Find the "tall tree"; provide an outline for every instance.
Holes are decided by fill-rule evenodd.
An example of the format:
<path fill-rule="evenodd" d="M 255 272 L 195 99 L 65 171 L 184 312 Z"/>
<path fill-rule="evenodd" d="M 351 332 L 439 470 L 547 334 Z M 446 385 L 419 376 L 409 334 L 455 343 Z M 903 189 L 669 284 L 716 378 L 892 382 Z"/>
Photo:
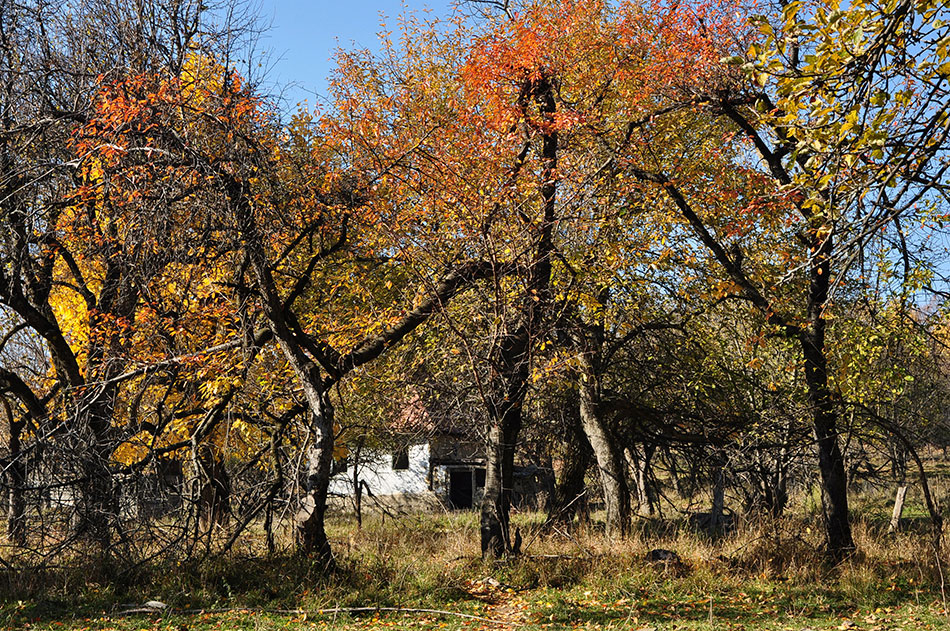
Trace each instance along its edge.
<path fill-rule="evenodd" d="M 0 54 L 3 58 L 0 97 L 3 111 L 0 177 L 4 191 L 0 289 L 2 305 L 45 342 L 54 371 L 52 381 L 32 384 L 36 400 L 57 411 L 57 441 L 73 441 L 64 465 L 75 466 L 72 482 L 78 485 L 77 527 L 107 548 L 115 526 L 116 496 L 111 474 L 119 380 L 133 350 L 122 331 L 135 321 L 148 286 L 192 241 L 176 229 L 195 224 L 153 220 L 163 215 L 167 221 L 187 207 L 190 182 L 168 183 L 150 199 L 132 194 L 131 183 L 151 170 L 144 159 L 106 182 L 94 153 L 114 157 L 120 150 L 82 145 L 90 119 L 100 116 L 102 86 L 116 78 L 162 71 L 176 76 L 195 49 L 197 34 L 204 28 L 212 36 L 202 41 L 219 43 L 199 1 L 170 5 L 103 0 L 68 9 L 44 3 L 0 2 Z M 124 131 L 138 142 L 148 135 L 131 107 Z M 142 84 L 114 97 L 128 99 L 134 92 L 151 105 L 163 97 L 142 91 Z M 134 146 L 139 158 L 146 158 L 146 147 Z"/>
<path fill-rule="evenodd" d="M 660 190 L 734 287 L 729 291 L 759 310 L 777 332 L 796 341 L 801 356 L 825 499 L 829 558 L 841 561 L 854 547 L 849 521 L 846 472 L 839 440 L 840 402 L 830 381 L 828 316 L 835 305 L 833 296 L 871 241 L 893 243 L 896 256 L 909 260 L 918 238 L 910 238 L 902 226 L 912 219 L 939 230 L 933 218 L 946 167 L 947 94 L 940 68 L 948 53 L 941 42 L 947 26 L 939 17 L 943 9 L 935 3 L 894 3 L 885 10 L 860 2 L 845 9 L 820 2 L 810 5 L 793 1 L 772 16 L 752 17 L 760 32 L 745 54 L 729 55 L 736 42 L 722 37 L 731 20 L 708 14 L 684 29 L 722 53 L 724 63 L 741 66 L 750 80 L 718 82 L 714 89 L 696 85 L 685 101 L 703 106 L 709 115 L 732 122 L 737 133 L 730 138 L 758 154 L 758 165 L 721 166 L 748 179 L 747 193 L 736 198 L 724 187 L 711 187 L 682 164 L 669 164 L 646 152 L 630 163 L 632 175 Z M 784 261 L 785 270 L 765 267 L 733 229 L 773 242 L 773 261 Z M 646 148 L 670 140 L 655 126 L 644 139 Z M 785 216 L 785 226 L 754 219 Z M 695 63 L 714 68 L 715 62 L 708 55 Z M 695 149 L 683 148 L 695 157 Z"/>

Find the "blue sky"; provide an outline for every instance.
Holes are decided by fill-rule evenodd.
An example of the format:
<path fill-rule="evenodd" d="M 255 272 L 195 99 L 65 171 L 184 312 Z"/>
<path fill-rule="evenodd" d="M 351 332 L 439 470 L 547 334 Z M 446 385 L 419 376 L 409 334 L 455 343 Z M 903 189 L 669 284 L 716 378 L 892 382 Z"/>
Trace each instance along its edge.
<path fill-rule="evenodd" d="M 271 52 L 273 66 L 267 76 L 268 81 L 283 89 L 288 109 L 293 110 L 297 102 L 305 100 L 312 105 L 325 95 L 327 83 L 326 79 L 332 67 L 330 57 L 336 47 L 350 48 L 354 46 L 376 48 L 382 18 L 390 29 L 395 29 L 399 15 L 406 10 L 423 10 L 428 8 L 433 16 L 444 18 L 452 14 L 454 0 L 261 0 L 260 7 L 262 22 L 271 26 L 259 44 Z"/>

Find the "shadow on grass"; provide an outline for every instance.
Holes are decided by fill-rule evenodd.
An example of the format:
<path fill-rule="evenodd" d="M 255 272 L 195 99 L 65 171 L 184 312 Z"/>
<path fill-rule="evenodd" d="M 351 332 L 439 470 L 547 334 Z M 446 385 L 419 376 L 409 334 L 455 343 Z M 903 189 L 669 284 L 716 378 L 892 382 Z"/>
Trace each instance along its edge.
<path fill-rule="evenodd" d="M 639 598 L 635 597 L 623 602 L 590 604 L 583 601 L 563 600 L 537 619 L 567 626 L 583 624 L 592 624 L 615 628 L 633 620 L 640 625 L 652 626 L 670 623 L 723 621 L 752 628 L 791 619 L 812 626 L 822 626 L 822 622 L 855 616 L 861 611 L 867 612 L 886 608 L 890 610 L 908 606 L 939 604 L 939 594 L 931 591 L 890 591 L 875 603 L 855 603 L 845 590 L 833 587 L 789 586 L 775 584 L 757 585 L 751 584 L 741 591 L 715 594 L 711 597 L 694 592 L 650 594 L 646 587 Z"/>

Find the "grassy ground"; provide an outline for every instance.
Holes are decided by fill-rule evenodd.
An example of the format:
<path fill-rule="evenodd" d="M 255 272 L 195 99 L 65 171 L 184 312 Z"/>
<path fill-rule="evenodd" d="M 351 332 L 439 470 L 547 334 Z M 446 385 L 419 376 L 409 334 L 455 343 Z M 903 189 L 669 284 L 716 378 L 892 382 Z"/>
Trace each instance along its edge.
<path fill-rule="evenodd" d="M 0 608 L 0 626 L 12 629 L 173 629 L 177 631 L 223 629 L 511 629 L 572 628 L 607 629 L 864 629 L 872 631 L 950 628 L 941 582 L 942 567 L 923 533 L 912 528 L 896 536 L 887 536 L 877 522 L 854 524 L 860 551 L 848 562 L 834 569 L 822 563 L 818 525 L 801 517 L 777 523 L 744 523 L 738 533 L 713 541 L 676 524 L 646 523 L 625 542 L 607 542 L 595 528 L 572 533 L 540 529 L 542 515 L 517 515 L 525 542 L 523 557 L 487 564 L 478 557 L 478 530 L 474 513 L 364 520 L 362 531 L 346 520 L 333 521 L 331 534 L 340 566 L 333 575 L 291 556 L 265 558 L 256 553 L 254 539 L 227 557 L 173 567 L 155 567 L 117 574 L 98 574 L 93 570 L 65 570 L 41 576 L 8 575 Z M 653 564 L 646 560 L 647 551 L 659 547 L 676 551 L 683 562 Z M 170 607 L 161 614 L 123 614 L 147 600 L 160 600 Z"/>

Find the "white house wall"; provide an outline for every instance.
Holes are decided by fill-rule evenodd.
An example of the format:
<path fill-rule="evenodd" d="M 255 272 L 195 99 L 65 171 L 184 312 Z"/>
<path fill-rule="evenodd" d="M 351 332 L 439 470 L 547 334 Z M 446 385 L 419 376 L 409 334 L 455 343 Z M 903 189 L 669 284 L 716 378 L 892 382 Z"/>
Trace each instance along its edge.
<path fill-rule="evenodd" d="M 408 447 L 409 469 L 397 470 L 392 469 L 392 453 L 384 453 L 368 457 L 365 462 L 359 463 L 359 477 L 369 488 L 372 493 L 377 496 L 407 494 L 422 494 L 429 490 L 428 480 L 430 452 L 428 443 Z M 353 495 L 353 473 L 352 464 L 347 470 L 331 477 L 329 492 L 334 495 L 349 496 Z"/>

